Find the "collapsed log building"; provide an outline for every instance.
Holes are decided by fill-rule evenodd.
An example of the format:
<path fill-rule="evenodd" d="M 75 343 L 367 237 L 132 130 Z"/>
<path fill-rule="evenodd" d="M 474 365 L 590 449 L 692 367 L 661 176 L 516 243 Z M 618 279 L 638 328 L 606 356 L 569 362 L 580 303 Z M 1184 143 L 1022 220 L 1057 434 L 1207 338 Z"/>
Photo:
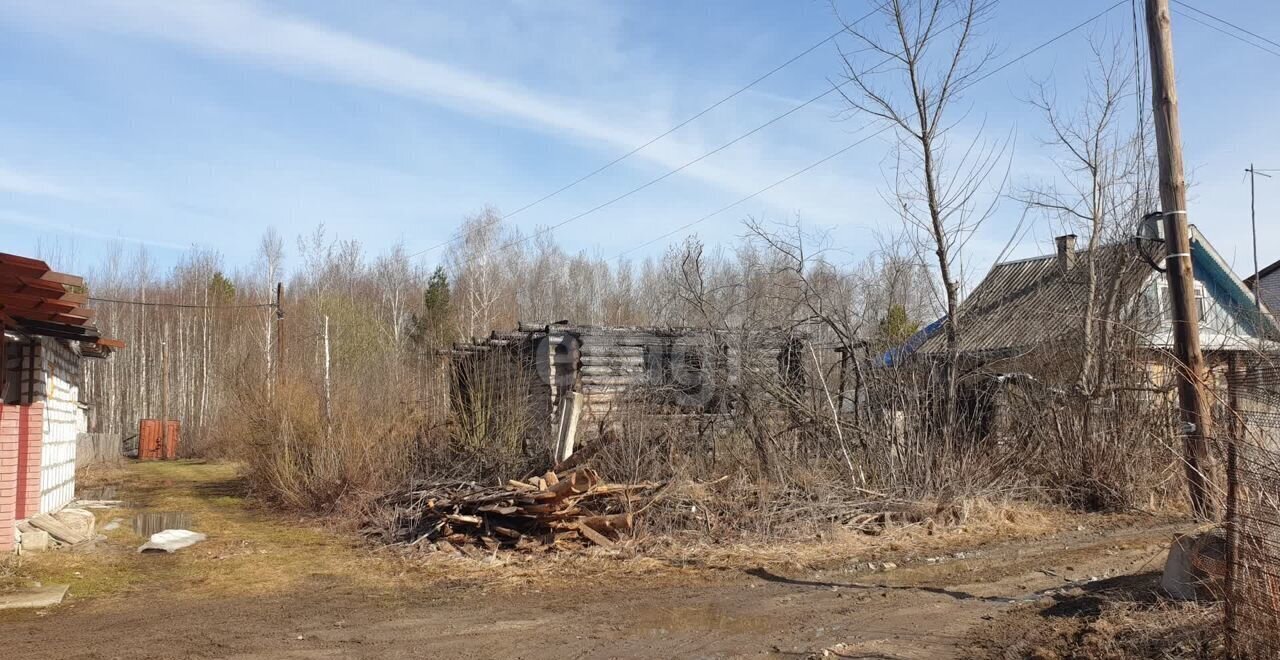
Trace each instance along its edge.
<path fill-rule="evenodd" d="M 580 446 L 614 429 L 624 409 L 654 415 L 705 417 L 732 414 L 736 398 L 761 389 L 803 389 L 805 381 L 803 333 L 782 330 L 741 333 L 718 333 L 702 329 L 662 327 L 613 327 L 578 325 L 564 321 L 553 323 L 520 322 L 516 330 L 453 344 L 450 354 L 450 398 L 453 417 L 463 433 L 497 435 L 528 446 L 552 446 L 556 460 L 566 460 L 576 444 Z"/>

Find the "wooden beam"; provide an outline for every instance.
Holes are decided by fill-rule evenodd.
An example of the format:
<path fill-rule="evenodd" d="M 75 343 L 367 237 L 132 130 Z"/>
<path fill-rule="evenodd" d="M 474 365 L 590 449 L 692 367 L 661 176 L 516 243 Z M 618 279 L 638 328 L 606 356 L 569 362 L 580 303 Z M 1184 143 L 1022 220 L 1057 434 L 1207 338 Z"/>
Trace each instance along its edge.
<path fill-rule="evenodd" d="M 88 295 L 67 291 L 64 286 L 61 291 L 55 291 L 45 288 L 33 288 L 19 282 L 11 282 L 7 283 L 0 283 L 0 295 L 32 297 L 51 300 L 81 306 L 88 304 L 89 300 Z"/>
<path fill-rule="evenodd" d="M 0 303 L 0 310 L 17 319 L 25 320 L 44 321 L 53 323 L 80 326 L 88 324 L 95 313 L 94 310 L 84 309 L 74 313 L 65 313 L 54 310 L 43 310 L 26 308 Z"/>
<path fill-rule="evenodd" d="M 20 308 L 49 311 L 57 311 L 63 313 L 77 314 L 79 309 L 89 310 L 71 301 L 42 297 L 38 295 L 22 294 L 15 294 L 0 292 L 0 303 L 15 308 Z"/>
<path fill-rule="evenodd" d="M 20 319 L 19 324 L 19 330 L 30 334 L 81 341 L 94 342 L 99 338 L 96 328 L 89 326 L 74 326 L 27 319 Z"/>
<path fill-rule="evenodd" d="M 36 259 L 8 253 L 0 253 L 0 266 L 14 270 L 21 270 L 37 274 L 38 275 L 52 270 L 46 262 Z"/>
<path fill-rule="evenodd" d="M 52 282 L 66 286 L 76 287 L 81 289 L 85 288 L 85 282 L 82 277 L 74 275 L 51 271 L 44 274 L 40 279 L 44 281 Z"/>
<path fill-rule="evenodd" d="M 68 286 L 84 287 L 84 279 L 78 276 L 53 271 L 47 263 L 39 260 L 12 254 L 0 253 L 0 270 Z"/>
<path fill-rule="evenodd" d="M 66 293 L 66 287 L 59 283 L 17 273 L 0 268 L 0 284 L 16 285 L 31 290 L 46 292 L 59 295 Z"/>

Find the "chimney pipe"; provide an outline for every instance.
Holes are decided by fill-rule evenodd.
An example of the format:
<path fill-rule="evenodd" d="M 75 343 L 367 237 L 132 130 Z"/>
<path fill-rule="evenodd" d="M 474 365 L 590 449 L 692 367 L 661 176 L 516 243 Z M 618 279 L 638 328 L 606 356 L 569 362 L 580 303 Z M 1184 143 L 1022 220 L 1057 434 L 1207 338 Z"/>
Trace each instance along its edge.
<path fill-rule="evenodd" d="M 1073 234 L 1063 235 L 1055 238 L 1057 250 L 1057 261 L 1062 270 L 1069 270 L 1075 265 L 1077 236 Z"/>

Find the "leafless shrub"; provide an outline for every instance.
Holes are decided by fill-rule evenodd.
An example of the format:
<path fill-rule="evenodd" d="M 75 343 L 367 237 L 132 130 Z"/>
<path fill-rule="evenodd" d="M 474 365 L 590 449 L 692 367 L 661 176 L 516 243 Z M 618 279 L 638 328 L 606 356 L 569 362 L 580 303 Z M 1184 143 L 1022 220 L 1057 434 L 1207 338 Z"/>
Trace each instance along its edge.
<path fill-rule="evenodd" d="M 347 507 L 360 507 L 367 498 L 404 482 L 441 455 L 433 447 L 426 417 L 372 401 L 337 401 L 332 427 L 325 423 L 316 393 L 309 386 L 285 381 L 271 400 L 249 395 L 240 401 L 235 413 L 220 422 L 219 430 L 235 440 L 236 452 L 254 496 L 300 510 L 331 512 Z"/>
<path fill-rule="evenodd" d="M 500 350 L 471 360 L 455 362 L 450 392 L 451 427 L 449 437 L 449 447 L 452 461 L 463 475 L 475 479 L 503 481 L 547 465 L 551 452 L 546 413 L 537 409 L 535 392 L 538 374 L 533 355 Z"/>

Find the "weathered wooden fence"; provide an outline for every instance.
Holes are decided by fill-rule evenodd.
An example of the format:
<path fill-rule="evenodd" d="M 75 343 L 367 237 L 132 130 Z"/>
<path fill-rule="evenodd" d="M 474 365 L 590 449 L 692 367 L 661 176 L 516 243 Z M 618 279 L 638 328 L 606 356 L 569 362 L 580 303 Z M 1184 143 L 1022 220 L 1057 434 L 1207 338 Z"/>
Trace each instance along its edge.
<path fill-rule="evenodd" d="M 119 434 L 107 433 L 82 433 L 77 436 L 76 443 L 76 454 L 77 466 L 81 467 L 100 464 L 111 464 L 120 462 L 124 459 L 122 438 Z"/>

